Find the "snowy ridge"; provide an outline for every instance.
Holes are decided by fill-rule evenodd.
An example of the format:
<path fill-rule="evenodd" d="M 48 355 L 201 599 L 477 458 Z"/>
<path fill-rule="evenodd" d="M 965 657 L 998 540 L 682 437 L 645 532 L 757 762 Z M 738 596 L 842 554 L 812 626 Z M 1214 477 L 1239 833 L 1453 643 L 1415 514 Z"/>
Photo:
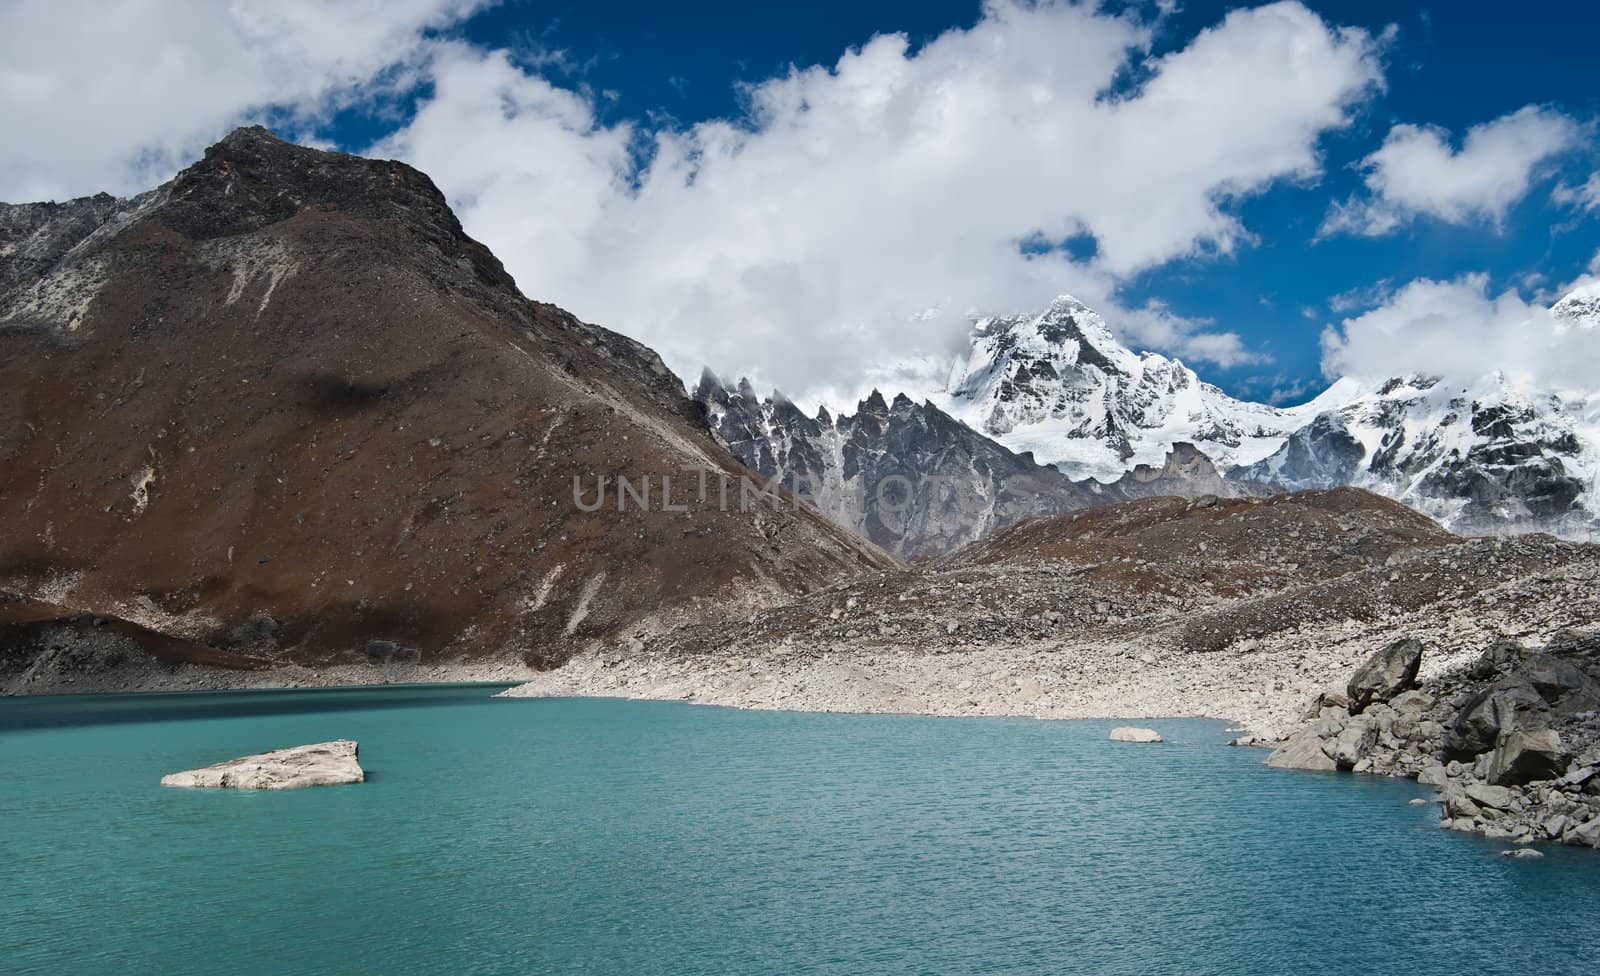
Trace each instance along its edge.
<path fill-rule="evenodd" d="M 930 398 L 947 412 L 1017 452 L 1028 452 L 1072 477 L 1114 482 L 1141 465 L 1159 467 L 1177 444 L 1192 443 L 1232 479 L 1287 490 L 1355 485 L 1395 498 L 1464 533 L 1543 530 L 1582 540 L 1600 536 L 1600 391 L 1523 390 L 1499 372 L 1452 384 L 1427 376 L 1341 378 L 1315 399 L 1289 409 L 1235 399 L 1202 379 L 1183 362 L 1153 353 L 1135 353 L 1118 342 L 1099 314 L 1067 295 L 1037 315 L 985 319 L 975 326 L 969 354 L 954 366 L 944 390 Z M 1553 307 L 1558 328 L 1600 328 L 1600 283 L 1573 290 Z"/>
<path fill-rule="evenodd" d="M 1316 450 L 1296 452 L 1289 445 L 1254 467 L 1233 470 L 1233 476 L 1265 481 L 1287 488 L 1326 487 L 1336 483 L 1362 486 L 1397 499 L 1433 517 L 1454 530 L 1471 534 L 1537 529 L 1579 539 L 1595 538 L 1600 497 L 1600 397 L 1585 395 L 1528 394 L 1515 389 L 1502 374 L 1493 373 L 1467 384 L 1449 384 L 1418 376 L 1393 380 L 1318 419 L 1325 427 L 1344 431 L 1344 444 L 1325 436 Z M 1339 455 L 1352 460 L 1342 467 L 1331 460 Z"/>

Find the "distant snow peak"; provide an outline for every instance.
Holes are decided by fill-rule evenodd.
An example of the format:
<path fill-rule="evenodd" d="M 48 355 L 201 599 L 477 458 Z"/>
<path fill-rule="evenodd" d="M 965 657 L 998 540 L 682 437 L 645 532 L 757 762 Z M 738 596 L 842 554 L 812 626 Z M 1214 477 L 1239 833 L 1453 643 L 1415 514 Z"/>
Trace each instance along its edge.
<path fill-rule="evenodd" d="M 1600 278 L 1578 286 L 1553 306 L 1552 311 L 1562 321 L 1588 327 L 1600 327 Z"/>
<path fill-rule="evenodd" d="M 1119 342 L 1102 317 L 1076 298 L 1064 294 L 1038 315 L 989 318 L 976 323 L 968 356 L 956 364 L 938 401 L 953 415 L 1018 451 L 1031 451 L 1043 462 L 1053 464 L 1069 475 L 1113 482 L 1138 464 L 1159 466 L 1174 443 L 1191 442 L 1222 464 L 1252 463 L 1272 453 L 1285 437 L 1329 404 L 1286 409 L 1235 400 L 1201 379 L 1181 361 L 1150 352 L 1136 353 Z"/>

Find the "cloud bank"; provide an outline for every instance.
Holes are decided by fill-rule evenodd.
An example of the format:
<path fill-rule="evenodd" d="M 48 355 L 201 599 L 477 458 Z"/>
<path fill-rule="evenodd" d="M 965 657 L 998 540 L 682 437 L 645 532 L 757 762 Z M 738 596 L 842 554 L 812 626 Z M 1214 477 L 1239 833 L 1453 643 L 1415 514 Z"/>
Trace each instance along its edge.
<path fill-rule="evenodd" d="M 1535 106 L 1528 107 L 1469 129 L 1459 149 L 1451 147 L 1449 132 L 1435 127 L 1395 125 L 1380 148 L 1361 162 L 1368 194 L 1332 206 L 1319 233 L 1325 236 L 1341 233 L 1378 237 L 1394 231 L 1423 214 L 1456 225 L 1478 220 L 1500 223 L 1512 206 L 1528 193 L 1539 164 L 1579 144 L 1583 129 L 1569 117 Z"/>
<path fill-rule="evenodd" d="M 350 0 L 335 5 L 307 0 L 166 0 L 9 0 L 0 6 L 0 132 L 0 189 L 11 202 L 57 199 L 103 191 L 126 195 L 163 181 L 231 127 L 247 118 L 290 125 L 307 124 L 384 81 L 383 75 L 419 62 L 429 45 L 429 31 L 461 21 L 486 0 Z"/>

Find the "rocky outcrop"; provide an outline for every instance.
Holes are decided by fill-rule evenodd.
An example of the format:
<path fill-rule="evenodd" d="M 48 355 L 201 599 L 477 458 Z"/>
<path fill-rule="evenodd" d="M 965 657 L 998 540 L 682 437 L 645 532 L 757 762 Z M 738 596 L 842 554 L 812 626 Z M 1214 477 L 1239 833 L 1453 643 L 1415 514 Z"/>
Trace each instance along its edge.
<path fill-rule="evenodd" d="M 161 779 L 161 786 L 192 788 L 226 788 L 252 790 L 288 790 L 319 786 L 355 784 L 364 782 L 365 774 L 358 761 L 358 743 L 349 739 L 299 746 L 240 758 L 198 769 L 169 774 Z"/>
<path fill-rule="evenodd" d="M 1115 742 L 1136 743 L 1160 743 L 1164 741 L 1163 737 L 1153 729 L 1126 726 L 1112 729 L 1109 736 L 1110 740 Z"/>
<path fill-rule="evenodd" d="M 1562 635 L 1533 653 L 1508 640 L 1496 640 L 1475 660 L 1415 689 L 1384 697 L 1415 680 L 1422 650 L 1416 641 L 1399 641 L 1373 655 L 1350 682 L 1351 709 L 1322 704 L 1307 725 L 1277 748 L 1266 763 L 1287 769 L 1340 770 L 1412 777 L 1439 790 L 1442 826 L 1520 842 L 1555 841 L 1582 846 L 1600 846 L 1600 632 Z"/>

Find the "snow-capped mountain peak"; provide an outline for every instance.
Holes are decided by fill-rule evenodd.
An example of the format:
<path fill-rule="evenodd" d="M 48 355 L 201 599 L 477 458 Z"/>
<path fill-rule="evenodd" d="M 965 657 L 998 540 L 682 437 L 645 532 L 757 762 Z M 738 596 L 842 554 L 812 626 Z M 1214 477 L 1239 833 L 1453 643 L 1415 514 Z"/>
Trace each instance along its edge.
<path fill-rule="evenodd" d="M 1201 379 L 1180 361 L 1154 353 L 1135 353 L 1116 338 L 1101 316 L 1072 296 L 1061 296 L 1040 314 L 983 319 L 974 328 L 969 355 L 954 366 L 944 391 L 934 399 L 949 412 L 1018 451 L 1029 451 L 1071 476 L 1113 481 L 1138 464 L 1159 465 L 1174 442 L 1191 442 L 1222 464 L 1253 463 L 1275 451 L 1285 436 L 1331 405 L 1324 402 L 1287 410 L 1236 400 Z"/>
<path fill-rule="evenodd" d="M 1563 320 L 1587 327 L 1600 327 L 1600 279 L 1579 286 L 1565 296 L 1553 306 L 1552 310 L 1557 317 Z"/>

